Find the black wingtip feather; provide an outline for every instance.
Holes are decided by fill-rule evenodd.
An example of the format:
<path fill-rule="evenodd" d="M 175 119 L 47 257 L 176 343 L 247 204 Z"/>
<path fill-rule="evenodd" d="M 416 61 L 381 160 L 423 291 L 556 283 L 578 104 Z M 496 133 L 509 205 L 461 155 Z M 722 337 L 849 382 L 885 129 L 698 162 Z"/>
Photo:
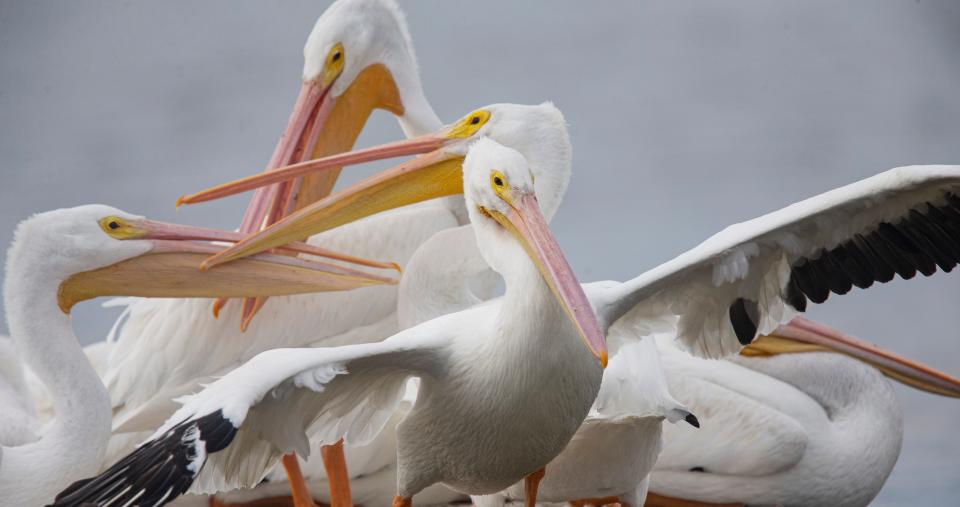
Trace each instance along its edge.
<path fill-rule="evenodd" d="M 799 312 L 805 312 L 807 305 L 807 299 L 800 288 L 797 283 L 797 279 L 795 276 L 791 276 L 786 289 L 785 299 L 787 303 Z"/>
<path fill-rule="evenodd" d="M 756 317 L 758 313 L 757 303 L 743 298 L 739 298 L 729 306 L 729 317 L 738 340 L 742 345 L 746 345 L 752 342 L 756 335 L 758 328 L 756 321 Z"/>
<path fill-rule="evenodd" d="M 700 428 L 700 424 L 697 418 L 694 414 L 690 413 L 683 419 L 687 422 L 687 423 L 694 427 L 699 429 Z"/>
<path fill-rule="evenodd" d="M 898 275 L 904 279 L 911 279 L 919 272 L 928 277 L 939 270 L 949 272 L 960 263 L 960 197 L 953 193 L 947 193 L 944 198 L 945 203 L 936 205 L 930 202 L 921 203 L 909 210 L 895 223 L 881 222 L 872 232 L 853 235 L 849 240 L 829 250 L 824 249 L 815 255 L 795 260 L 791 267 L 791 273 L 784 296 L 785 301 L 799 311 L 805 311 L 807 299 L 815 303 L 823 303 L 831 292 L 844 295 L 853 285 L 865 289 L 875 282 L 886 283 Z M 735 310 L 731 306 L 731 320 Z"/>
<path fill-rule="evenodd" d="M 207 454 L 222 450 L 232 441 L 238 429 L 219 410 L 202 417 L 188 420 L 173 427 L 162 436 L 143 445 L 98 476 L 75 482 L 58 495 L 51 507 L 74 507 L 110 505 L 123 505 L 134 500 L 138 506 L 156 506 L 166 504 L 186 492 L 192 484 L 197 474 L 187 468 L 199 453 L 195 446 L 201 441 Z M 188 433 L 199 432 L 196 439 L 188 438 Z"/>

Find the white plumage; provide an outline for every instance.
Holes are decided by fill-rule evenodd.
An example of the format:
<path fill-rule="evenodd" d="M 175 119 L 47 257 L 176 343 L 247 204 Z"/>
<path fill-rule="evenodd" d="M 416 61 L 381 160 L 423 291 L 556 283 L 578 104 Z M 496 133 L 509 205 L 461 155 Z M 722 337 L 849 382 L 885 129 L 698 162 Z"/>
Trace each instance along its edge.
<path fill-rule="evenodd" d="M 690 418 L 691 412 L 671 396 L 654 337 L 624 343 L 613 356 L 603 375 L 601 387 L 590 413 L 562 453 L 547 465 L 539 490 L 538 501 L 556 503 L 595 499 L 614 498 L 631 506 L 642 506 L 647 492 L 647 477 L 653 468 L 662 447 L 661 427 L 664 420 L 675 422 Z M 473 499 L 475 504 L 482 507 L 502 505 L 509 500 L 521 500 L 525 497 L 523 484 L 519 483 L 498 494 Z"/>
<path fill-rule="evenodd" d="M 816 505 L 866 505 L 879 492 L 899 455 L 903 429 L 902 413 L 891 385 L 876 369 L 841 354 L 817 352 L 779 355 L 766 358 L 737 358 L 721 362 L 696 359 L 664 343 L 663 358 L 673 393 L 700 416 L 702 428 L 695 432 L 681 426 L 665 428 L 666 443 L 651 478 L 651 491 L 664 495 L 713 503 L 732 502 L 751 504 Z"/>

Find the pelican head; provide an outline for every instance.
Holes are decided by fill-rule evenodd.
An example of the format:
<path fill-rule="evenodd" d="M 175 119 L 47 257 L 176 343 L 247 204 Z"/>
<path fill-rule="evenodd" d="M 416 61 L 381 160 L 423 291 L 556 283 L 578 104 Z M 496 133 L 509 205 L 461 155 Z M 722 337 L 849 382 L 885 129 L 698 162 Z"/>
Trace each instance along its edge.
<path fill-rule="evenodd" d="M 159 297 L 267 296 L 344 289 L 385 282 L 381 279 L 334 265 L 275 255 L 263 255 L 240 270 L 230 269 L 231 273 L 205 273 L 198 270 L 200 260 L 224 248 L 203 240 L 237 240 L 235 233 L 153 221 L 104 205 L 87 205 L 37 214 L 19 225 L 8 255 L 6 296 L 25 288 L 16 286 L 17 273 L 44 273 L 47 279 L 55 280 L 58 307 L 67 314 L 76 302 L 99 296 L 120 295 Z"/>
<path fill-rule="evenodd" d="M 304 62 L 300 92 L 286 126 L 268 165 L 270 169 L 350 150 L 373 109 L 384 109 L 398 116 L 404 129 L 410 132 L 423 133 L 441 124 L 425 99 L 418 77 L 413 49 L 402 13 L 392 0 L 341 0 L 336 2 L 319 18 L 304 47 Z M 326 173 L 296 178 L 288 185 L 258 192 L 252 198 L 240 227 L 242 232 L 251 232 L 276 221 L 280 217 L 328 195 L 336 181 L 338 169 Z"/>
<path fill-rule="evenodd" d="M 448 141 L 450 154 L 454 156 L 464 154 L 473 141 L 483 138 L 488 138 L 519 152 L 528 161 L 542 212 L 548 220 L 552 218 L 559 206 L 571 178 L 572 148 L 563 113 L 552 102 L 545 102 L 538 105 L 524 105 L 504 103 L 487 106 L 472 112 L 459 121 L 461 125 L 470 123 L 474 117 L 487 115 L 488 119 L 480 129 L 461 141 Z"/>
<path fill-rule="evenodd" d="M 549 220 L 557 209 L 570 179 L 572 151 L 563 115 L 552 103 L 535 105 L 496 104 L 476 109 L 452 124 L 423 136 L 314 160 L 237 180 L 181 198 L 180 204 L 203 202 L 302 176 L 370 161 L 409 155 L 419 156 L 365 180 L 330 197 L 303 208 L 208 261 L 208 267 L 318 233 L 379 212 L 422 201 L 463 192 L 463 161 L 472 144 L 480 139 L 489 139 L 519 151 L 528 162 L 543 213 Z"/>
<path fill-rule="evenodd" d="M 432 129 L 434 125 L 424 125 L 434 118 L 431 113 L 425 115 L 425 101 L 418 75 L 416 59 L 411 38 L 402 12 L 394 0 L 340 0 L 332 5 L 317 21 L 304 46 L 303 83 L 309 83 L 326 92 L 332 101 L 358 94 L 367 94 L 375 107 L 387 110 L 400 117 L 403 128 L 409 136 Z"/>
<path fill-rule="evenodd" d="M 605 368 L 607 361 L 605 339 L 591 306 L 551 232 L 537 200 L 533 175 L 522 153 L 483 137 L 472 144 L 463 164 L 463 186 L 468 212 L 475 229 L 479 249 L 487 263 L 509 280 L 516 279 L 513 274 L 524 269 L 527 256 L 535 264 L 544 281 L 566 313 L 587 347 Z"/>

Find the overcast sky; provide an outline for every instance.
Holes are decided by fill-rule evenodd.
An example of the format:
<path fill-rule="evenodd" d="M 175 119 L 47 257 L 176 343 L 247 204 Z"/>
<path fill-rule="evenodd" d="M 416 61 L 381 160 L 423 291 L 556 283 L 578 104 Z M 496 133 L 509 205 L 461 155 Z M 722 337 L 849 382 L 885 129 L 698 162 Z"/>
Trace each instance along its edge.
<path fill-rule="evenodd" d="M 960 162 L 960 4 L 952 0 L 895 1 L 581 2 L 456 2 L 435 0 L 404 3 L 427 94 L 440 117 L 448 121 L 487 103 L 554 101 L 566 114 L 575 147 L 574 179 L 552 227 L 581 280 L 625 279 L 666 260 L 726 226 L 899 165 Z M 174 212 L 176 196 L 261 169 L 269 157 L 299 89 L 303 41 L 328 1 L 23 2 L 0 0 L 0 236 L 10 239 L 15 223 L 34 212 L 98 201 L 153 218 L 232 228 L 239 222 L 246 196 Z M 808 316 L 958 375 L 960 371 L 960 274 L 889 284 L 831 299 Z M 902 456 L 876 505 L 947 504 L 960 496 L 960 439 L 956 438 L 960 403 L 897 387 L 905 409 L 906 433 Z M 103 338 L 115 314 L 86 303 L 75 311 L 75 329 L 86 344 Z M 390 116 L 378 112 L 358 142 L 362 146 L 399 138 L 401 131 Z M 358 168 L 341 181 L 349 183 L 373 171 Z"/>

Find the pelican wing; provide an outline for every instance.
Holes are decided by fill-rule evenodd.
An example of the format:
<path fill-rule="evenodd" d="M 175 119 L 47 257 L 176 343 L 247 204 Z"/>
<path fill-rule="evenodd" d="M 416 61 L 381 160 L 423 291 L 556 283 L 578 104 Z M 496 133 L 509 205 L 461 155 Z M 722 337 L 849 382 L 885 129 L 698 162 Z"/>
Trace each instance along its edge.
<path fill-rule="evenodd" d="M 349 444 L 361 445 L 377 435 L 403 397 L 405 380 L 412 376 L 431 376 L 442 370 L 445 339 L 436 326 L 428 323 L 399 334 L 383 342 L 314 349 L 275 349 L 260 354 L 199 392 L 183 399 L 184 405 L 144 444 L 99 476 L 75 484 L 59 495 L 55 506 L 79 505 L 115 500 L 119 506 L 136 497 L 141 505 L 159 505 L 185 492 L 207 493 L 257 485 L 283 454 L 295 451 L 304 457 L 309 454 L 308 434 L 320 443 L 331 444 L 342 438 Z"/>
<path fill-rule="evenodd" d="M 627 282 L 606 289 L 594 300 L 599 316 L 609 325 L 624 317 L 644 329 L 651 322 L 670 321 L 683 345 L 697 355 L 716 358 L 736 353 L 760 333 L 767 334 L 798 312 L 805 310 L 808 300 L 820 304 L 832 293 L 845 294 L 854 286 L 861 288 L 899 276 L 907 280 L 919 272 L 928 276 L 939 270 L 950 271 L 960 259 L 960 166 L 912 166 L 898 168 L 795 204 L 753 220 L 733 225 L 678 257 Z"/>

